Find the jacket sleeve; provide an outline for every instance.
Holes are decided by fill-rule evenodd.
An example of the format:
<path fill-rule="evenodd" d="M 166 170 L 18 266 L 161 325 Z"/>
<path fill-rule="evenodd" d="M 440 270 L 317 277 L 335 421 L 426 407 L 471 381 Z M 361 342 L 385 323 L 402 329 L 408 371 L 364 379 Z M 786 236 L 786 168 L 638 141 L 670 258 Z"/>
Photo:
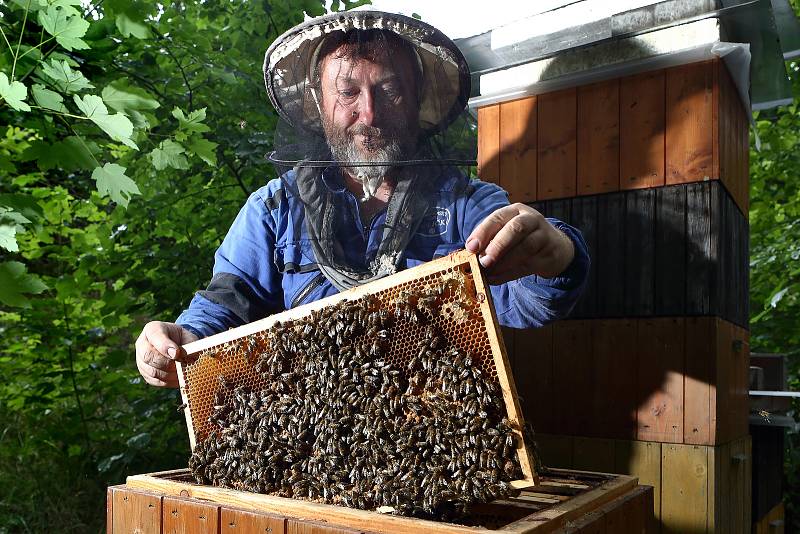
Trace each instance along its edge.
<path fill-rule="evenodd" d="M 557 219 L 547 218 L 548 222 L 566 234 L 574 243 L 575 253 L 573 260 L 564 272 L 553 278 L 544 278 L 537 275 L 531 275 L 499 285 L 491 286 L 492 297 L 499 322 L 504 326 L 516 328 L 538 327 L 567 316 L 580 296 L 586 284 L 590 265 L 588 248 L 579 230 Z M 476 226 L 497 209 L 509 204 L 507 193 L 496 185 L 474 180 L 471 194 L 467 197 L 463 223 L 463 235 L 465 240 Z"/>
<path fill-rule="evenodd" d="M 237 216 L 221 245 L 216 252 L 212 279 L 206 290 L 197 292 L 186 310 L 175 321 L 201 338 L 260 319 L 283 309 L 283 295 L 280 275 L 273 260 L 276 240 L 275 221 L 269 210 L 280 208 L 274 206 L 275 187 L 268 186 L 252 194 Z"/>

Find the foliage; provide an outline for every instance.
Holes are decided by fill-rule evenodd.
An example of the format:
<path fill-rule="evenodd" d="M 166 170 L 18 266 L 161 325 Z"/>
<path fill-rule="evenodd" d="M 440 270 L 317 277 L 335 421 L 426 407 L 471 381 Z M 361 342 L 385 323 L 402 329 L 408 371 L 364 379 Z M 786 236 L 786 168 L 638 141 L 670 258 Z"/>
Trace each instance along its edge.
<path fill-rule="evenodd" d="M 0 0 L 0 223 L 0 361 L 7 379 L 0 387 L 0 531 L 40 532 L 58 525 L 61 532 L 100 531 L 104 522 L 105 485 L 122 482 L 127 474 L 185 465 L 189 447 L 176 392 L 144 386 L 134 366 L 132 344 L 147 319 L 173 319 L 195 290 L 208 281 L 214 251 L 247 195 L 274 176 L 265 159 L 277 117 L 266 101 L 261 72 L 264 51 L 275 37 L 304 19 L 304 11 L 315 16 L 325 12 L 323 0 L 257 1 L 204 0 L 161 4 L 139 0 Z M 334 11 L 364 2 L 332 2 Z"/>
<path fill-rule="evenodd" d="M 794 60 L 785 63 L 793 85 L 794 101 L 791 105 L 755 115 L 756 130 L 761 142 L 761 151 L 751 149 L 750 162 L 751 197 L 750 216 L 750 245 L 751 351 L 787 354 L 789 369 L 789 390 L 800 391 L 800 61 Z M 787 524 L 786 531 L 800 531 L 800 434 L 792 431 L 787 433 L 785 457 Z M 800 403 L 795 401 L 792 415 L 800 422 Z M 800 2 L 792 1 L 795 11 L 800 17 Z M 755 140 L 751 134 L 751 147 L 755 147 Z"/>

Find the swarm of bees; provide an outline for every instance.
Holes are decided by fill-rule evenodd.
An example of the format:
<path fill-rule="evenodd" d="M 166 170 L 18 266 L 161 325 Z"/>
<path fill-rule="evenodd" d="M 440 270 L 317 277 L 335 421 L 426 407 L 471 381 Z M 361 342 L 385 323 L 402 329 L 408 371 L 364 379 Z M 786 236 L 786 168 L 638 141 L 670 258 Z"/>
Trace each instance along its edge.
<path fill-rule="evenodd" d="M 210 420 L 212 430 L 195 448 L 188 465 L 198 483 L 366 509 L 388 507 L 396 514 L 453 521 L 467 513 L 470 504 L 488 502 L 515 493 L 509 482 L 523 476 L 516 456 L 517 438 L 507 419 L 499 385 L 483 373 L 471 355 L 452 347 L 429 319 L 439 303 L 432 292 L 401 295 L 394 307 L 382 307 L 375 297 L 342 303 L 313 312 L 309 317 L 273 326 L 268 349 L 251 359 L 268 386 L 255 392 L 230 383 L 222 376 Z M 387 361 L 394 330 L 412 327 L 422 332 L 402 367 Z M 251 346 L 243 339 L 241 349 Z"/>

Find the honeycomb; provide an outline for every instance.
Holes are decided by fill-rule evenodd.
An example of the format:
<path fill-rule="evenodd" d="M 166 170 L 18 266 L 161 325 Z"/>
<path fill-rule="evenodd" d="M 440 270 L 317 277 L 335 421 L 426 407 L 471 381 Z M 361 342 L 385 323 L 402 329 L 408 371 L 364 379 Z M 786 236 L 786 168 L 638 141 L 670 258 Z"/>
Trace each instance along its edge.
<path fill-rule="evenodd" d="M 209 419 L 215 405 L 227 401 L 232 388 L 221 387 L 222 382 L 255 390 L 264 389 L 263 377 L 254 369 L 258 354 L 269 350 L 273 334 L 271 326 L 315 314 L 321 307 L 345 300 L 357 302 L 362 299 L 368 307 L 391 309 L 405 302 L 426 317 L 426 321 L 399 321 L 392 331 L 391 342 L 380 358 L 408 375 L 408 364 L 416 354 L 418 344 L 428 324 L 432 324 L 450 345 L 471 356 L 474 366 L 480 368 L 486 381 L 499 383 L 498 368 L 505 360 L 504 349 L 491 307 L 491 298 L 480 272 L 480 267 L 474 255 L 463 251 L 357 288 L 188 345 L 186 349 L 190 356 L 198 356 L 193 363 L 180 366 L 183 399 L 187 406 L 186 412 L 192 446 L 202 441 L 212 429 Z M 508 419 L 515 430 L 521 433 L 523 422 L 516 398 L 505 396 Z M 521 438 L 518 452 L 526 479 L 535 478 L 524 442 Z M 493 351 L 490 334 L 500 339 L 497 349 Z M 513 384 L 500 383 L 504 390 L 516 393 Z M 291 359 L 288 368 L 295 369 L 298 361 Z M 503 373 L 504 381 L 512 381 L 511 373 Z M 421 295 L 429 295 L 427 302 Z"/>

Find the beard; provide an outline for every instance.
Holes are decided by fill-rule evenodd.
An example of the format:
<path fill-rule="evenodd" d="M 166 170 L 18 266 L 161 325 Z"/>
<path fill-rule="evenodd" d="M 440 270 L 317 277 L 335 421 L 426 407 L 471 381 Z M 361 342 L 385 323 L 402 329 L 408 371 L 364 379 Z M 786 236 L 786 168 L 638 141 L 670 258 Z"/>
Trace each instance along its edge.
<path fill-rule="evenodd" d="M 324 116 L 323 123 L 327 143 L 335 160 L 362 185 L 363 193 L 362 202 L 373 196 L 396 163 L 406 158 L 411 149 L 411 144 L 402 142 L 402 138 L 411 139 L 415 136 L 409 134 L 406 119 L 398 119 L 391 127 L 379 128 L 358 123 L 348 128 L 340 128 L 332 124 Z M 355 139 L 356 134 L 363 136 L 363 143 L 359 144 Z"/>

